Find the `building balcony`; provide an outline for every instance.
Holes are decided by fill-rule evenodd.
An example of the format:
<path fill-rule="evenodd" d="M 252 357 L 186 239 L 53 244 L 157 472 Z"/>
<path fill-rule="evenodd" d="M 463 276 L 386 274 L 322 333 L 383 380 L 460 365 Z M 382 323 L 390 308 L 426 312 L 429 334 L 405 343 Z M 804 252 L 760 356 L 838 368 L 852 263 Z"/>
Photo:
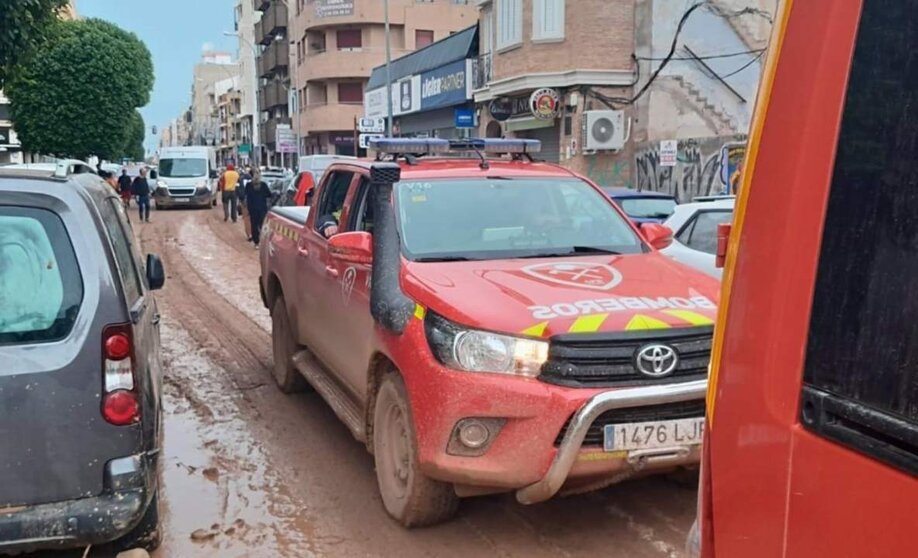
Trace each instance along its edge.
<path fill-rule="evenodd" d="M 350 50 L 330 50 L 317 52 L 306 57 L 301 74 L 306 81 L 334 79 L 358 78 L 365 79 L 369 76 L 373 68 L 385 63 L 385 50 L 381 48 L 363 48 Z M 391 58 L 395 59 L 410 52 L 398 49 L 393 49 Z"/>
<path fill-rule="evenodd" d="M 262 88 L 258 90 L 258 105 L 262 111 L 264 111 L 279 106 L 286 106 L 288 103 L 288 92 L 287 88 L 282 82 L 272 81 Z"/>
<path fill-rule="evenodd" d="M 307 106 L 301 117 L 302 133 L 314 133 L 331 131 L 350 130 L 354 128 L 354 119 L 363 116 L 363 104 L 351 104 L 331 103 L 329 104 L 316 104 Z"/>
<path fill-rule="evenodd" d="M 264 11 L 270 7 L 271 0 L 252 0 L 253 7 L 254 11 Z"/>
<path fill-rule="evenodd" d="M 279 71 L 288 67 L 289 63 L 289 44 L 285 41 L 274 41 L 266 48 L 257 61 L 258 71 L 259 77 L 267 78 L 272 76 Z"/>
<path fill-rule="evenodd" d="M 261 20 L 255 23 L 255 39 L 259 44 L 268 45 L 278 33 L 286 30 L 288 23 L 288 11 L 286 5 L 278 1 L 274 1 L 270 5 L 263 13 Z"/>
<path fill-rule="evenodd" d="M 278 125 L 291 125 L 291 119 L 287 117 L 281 117 L 279 118 L 272 118 L 261 124 L 261 133 L 262 143 L 268 145 L 274 145 L 276 142 L 277 133 L 276 135 Z"/>

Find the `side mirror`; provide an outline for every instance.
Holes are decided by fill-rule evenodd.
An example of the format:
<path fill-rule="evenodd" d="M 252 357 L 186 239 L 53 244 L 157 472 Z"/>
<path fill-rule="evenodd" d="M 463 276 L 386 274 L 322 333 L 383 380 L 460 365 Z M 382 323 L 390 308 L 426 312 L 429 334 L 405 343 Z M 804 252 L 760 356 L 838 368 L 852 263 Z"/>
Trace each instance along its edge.
<path fill-rule="evenodd" d="M 715 268 L 724 268 L 729 239 L 732 229 L 732 223 L 721 223 L 717 225 L 717 244 L 715 258 Z"/>
<path fill-rule="evenodd" d="M 656 223 L 645 223 L 640 226 L 640 230 L 647 242 L 655 249 L 660 250 L 665 248 L 672 244 L 673 238 L 673 231 L 668 227 L 664 225 Z"/>
<path fill-rule="evenodd" d="M 217 171 L 212 169 L 209 173 L 209 178 L 212 179 L 217 179 L 218 177 L 218 173 Z"/>
<path fill-rule="evenodd" d="M 165 280 L 165 274 L 162 261 L 158 255 L 152 254 L 148 254 L 146 260 L 146 274 L 148 283 L 151 290 L 157 290 L 163 287 Z"/>
<path fill-rule="evenodd" d="M 149 175 L 150 179 L 155 180 L 159 179 L 158 178 L 158 172 L 155 170 L 151 170 Z"/>
<path fill-rule="evenodd" d="M 357 231 L 338 234 L 333 236 L 329 239 L 329 253 L 331 257 L 344 262 L 359 264 L 371 264 L 373 259 L 373 238 L 370 233 L 362 231 Z"/>

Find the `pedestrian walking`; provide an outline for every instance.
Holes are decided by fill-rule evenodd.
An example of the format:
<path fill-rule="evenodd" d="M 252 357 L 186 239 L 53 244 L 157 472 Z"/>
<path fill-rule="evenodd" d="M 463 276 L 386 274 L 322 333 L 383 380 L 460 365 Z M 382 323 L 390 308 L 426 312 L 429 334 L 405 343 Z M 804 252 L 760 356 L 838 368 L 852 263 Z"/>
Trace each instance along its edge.
<path fill-rule="evenodd" d="M 231 219 L 234 224 L 237 219 L 237 209 L 238 197 L 237 190 L 240 180 L 240 175 L 235 169 L 234 164 L 230 163 L 220 179 L 223 185 L 221 195 L 225 222 Z"/>
<path fill-rule="evenodd" d="M 122 169 L 122 173 L 118 180 L 118 190 L 125 208 L 130 208 L 130 200 L 132 196 L 132 179 L 127 173 L 127 169 Z"/>
<path fill-rule="evenodd" d="M 257 168 L 253 173 L 252 179 L 245 188 L 246 210 L 251 220 L 251 238 L 256 248 L 259 246 L 260 238 L 260 230 L 263 224 L 268 208 L 268 202 L 271 197 L 271 193 L 267 184 L 262 180 L 260 172 Z"/>
<path fill-rule="evenodd" d="M 140 175 L 134 179 L 131 188 L 138 205 L 140 221 L 150 223 L 150 196 L 151 190 L 148 181 L 146 177 L 147 173 L 146 167 L 140 169 Z"/>

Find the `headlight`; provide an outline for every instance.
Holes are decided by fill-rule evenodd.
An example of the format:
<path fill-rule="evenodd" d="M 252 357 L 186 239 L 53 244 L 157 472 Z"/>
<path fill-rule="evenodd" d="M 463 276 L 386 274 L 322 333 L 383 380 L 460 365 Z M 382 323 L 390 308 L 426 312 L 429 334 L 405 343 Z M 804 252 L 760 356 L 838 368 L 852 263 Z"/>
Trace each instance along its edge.
<path fill-rule="evenodd" d="M 548 358 L 548 343 L 541 341 L 510 336 L 489 332 L 465 328 L 429 311 L 425 319 L 425 329 L 431 350 L 440 362 L 454 369 L 477 372 L 499 373 L 529 377 L 536 377 L 540 374 L 542 366 Z"/>
<path fill-rule="evenodd" d="M 198 190 L 209 190 L 209 186 L 207 182 L 208 181 L 200 181 L 195 185 Z"/>
<path fill-rule="evenodd" d="M 162 188 L 168 188 L 168 184 L 165 181 L 159 180 L 156 182 L 157 187 Z"/>

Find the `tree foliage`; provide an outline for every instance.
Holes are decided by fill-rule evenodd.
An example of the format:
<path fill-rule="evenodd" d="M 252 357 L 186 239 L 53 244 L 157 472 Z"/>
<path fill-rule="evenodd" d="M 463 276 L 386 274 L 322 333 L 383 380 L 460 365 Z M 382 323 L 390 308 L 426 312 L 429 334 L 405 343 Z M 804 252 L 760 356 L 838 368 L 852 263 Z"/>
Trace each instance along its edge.
<path fill-rule="evenodd" d="M 132 116 L 128 125 L 126 141 L 121 152 L 121 157 L 136 161 L 143 161 L 145 156 L 145 150 L 143 144 L 145 136 L 145 124 L 142 116 L 139 112 L 135 111 Z"/>
<path fill-rule="evenodd" d="M 9 74 L 34 45 L 42 39 L 47 28 L 56 21 L 58 11 L 68 4 L 68 0 L 0 0 L 0 88 L 2 88 Z"/>
<path fill-rule="evenodd" d="M 139 116 L 135 109 L 147 104 L 153 84 L 153 67 L 150 53 L 140 39 L 112 24 L 98 19 L 61 21 L 52 25 L 45 40 L 36 46 L 25 61 L 19 66 L 7 85 L 12 117 L 24 149 L 50 155 L 85 159 L 93 155 L 110 160 L 119 159 L 131 139 L 131 131 Z M 140 134 L 142 143 L 143 123 L 140 118 Z"/>

